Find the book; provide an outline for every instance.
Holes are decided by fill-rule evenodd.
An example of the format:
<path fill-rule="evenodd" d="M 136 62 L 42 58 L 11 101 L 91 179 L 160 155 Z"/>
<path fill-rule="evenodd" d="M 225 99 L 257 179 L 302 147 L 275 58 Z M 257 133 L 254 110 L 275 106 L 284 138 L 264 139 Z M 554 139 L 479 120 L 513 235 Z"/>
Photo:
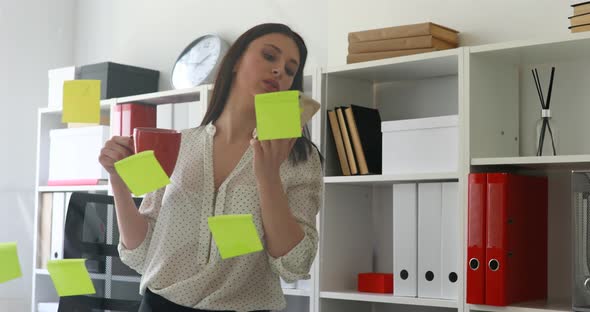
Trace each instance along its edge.
<path fill-rule="evenodd" d="M 585 1 L 587 2 L 583 2 L 571 5 L 573 7 L 574 11 L 574 15 L 579 15 L 583 14 L 590 13 L 590 1 Z"/>
<path fill-rule="evenodd" d="M 327 112 L 329 121 L 337 152 L 341 169 L 343 175 L 347 176 L 351 175 L 346 154 L 338 120 L 335 111 L 329 110 Z"/>
<path fill-rule="evenodd" d="M 576 15 L 569 17 L 571 26 L 578 26 L 588 24 L 590 24 L 590 13 L 585 13 L 587 14 Z"/>
<path fill-rule="evenodd" d="M 350 135 L 358 165 L 360 174 L 382 174 L 382 143 L 381 120 L 379 110 L 355 105 L 351 105 L 344 109 L 350 131 Z"/>
<path fill-rule="evenodd" d="M 583 24 L 585 25 L 572 26 L 568 27 L 572 33 L 582 32 L 586 31 L 590 31 L 590 24 Z"/>
<path fill-rule="evenodd" d="M 348 162 L 350 169 L 351 175 L 357 175 L 358 171 L 356 161 L 353 150 L 348 130 L 348 126 L 345 120 L 342 107 L 337 107 L 335 110 L 337 115 L 343 140 Z"/>
<path fill-rule="evenodd" d="M 349 43 L 380 40 L 387 39 L 411 37 L 428 35 L 432 35 L 440 39 L 453 44 L 458 44 L 458 34 L 459 32 L 450 28 L 429 22 L 423 23 L 398 26 L 376 29 L 348 33 L 348 39 Z"/>
<path fill-rule="evenodd" d="M 381 52 L 359 53 L 349 53 L 347 56 L 347 64 L 362 62 L 382 59 L 416 54 L 435 51 L 435 48 L 424 48 L 422 49 L 416 49 L 404 50 Z"/>
<path fill-rule="evenodd" d="M 41 206 L 39 211 L 38 228 L 37 264 L 36 267 L 40 269 L 47 269 L 47 261 L 51 259 L 51 237 L 52 219 L 53 193 L 43 193 L 41 200 Z"/>
<path fill-rule="evenodd" d="M 424 48 L 433 48 L 440 50 L 456 48 L 458 44 L 449 43 L 443 40 L 437 38 L 431 35 L 424 35 L 426 36 L 421 36 L 402 38 L 386 39 L 382 40 L 358 42 L 350 43 L 348 47 L 348 53 L 355 53 L 378 52 L 417 49 Z"/>

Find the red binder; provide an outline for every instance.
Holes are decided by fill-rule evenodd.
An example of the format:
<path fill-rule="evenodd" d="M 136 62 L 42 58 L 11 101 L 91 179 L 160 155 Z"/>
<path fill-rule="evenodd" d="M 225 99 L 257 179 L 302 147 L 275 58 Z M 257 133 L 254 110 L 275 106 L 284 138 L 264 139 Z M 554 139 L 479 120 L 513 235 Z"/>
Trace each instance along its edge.
<path fill-rule="evenodd" d="M 155 105 L 148 105 L 132 103 L 116 105 L 114 111 L 114 116 L 111 121 L 112 133 L 119 136 L 131 136 L 133 133 L 133 129 L 140 127 L 148 127 L 155 128 L 156 124 L 157 110 Z"/>
<path fill-rule="evenodd" d="M 485 246 L 486 242 L 486 221 L 487 177 L 487 173 L 473 173 L 469 175 L 468 192 L 468 238 L 467 261 L 467 278 L 466 301 L 471 304 L 485 304 L 485 268 L 486 250 Z"/>
<path fill-rule="evenodd" d="M 516 302 L 547 299 L 547 224 L 548 202 L 547 179 L 543 177 L 524 176 L 505 173 L 488 174 L 487 181 L 488 185 L 487 194 L 487 224 L 485 305 L 505 306 Z"/>

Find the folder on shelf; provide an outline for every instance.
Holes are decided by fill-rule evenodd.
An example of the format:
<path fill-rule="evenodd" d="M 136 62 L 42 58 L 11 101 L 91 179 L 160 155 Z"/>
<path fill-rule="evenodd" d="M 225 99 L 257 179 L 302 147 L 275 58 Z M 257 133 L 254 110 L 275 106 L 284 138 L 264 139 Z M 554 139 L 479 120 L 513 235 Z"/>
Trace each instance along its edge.
<path fill-rule="evenodd" d="M 417 297 L 417 287 L 418 237 L 417 220 L 418 216 L 417 191 L 417 187 L 415 183 L 407 184 L 393 184 L 393 244 L 394 252 L 393 256 L 394 276 L 394 296 L 413 297 Z"/>
<path fill-rule="evenodd" d="M 419 183 L 418 186 L 418 297 L 425 298 L 441 298 L 442 292 L 442 276 L 441 272 L 442 268 L 441 262 L 442 258 L 441 235 L 442 195 L 442 183 Z"/>
<path fill-rule="evenodd" d="M 349 128 L 344 117 L 343 111 L 343 107 L 337 107 L 335 110 L 337 115 L 340 128 L 344 144 L 345 151 L 346 153 L 351 175 L 358 175 L 357 162 L 353 150 L 348 128 Z"/>
<path fill-rule="evenodd" d="M 526 176 L 504 173 L 488 174 L 486 223 L 487 227 L 485 305 L 506 306 L 517 302 L 537 300 L 543 300 L 547 298 L 547 240 L 548 186 L 546 177 L 538 177 Z"/>
<path fill-rule="evenodd" d="M 381 120 L 378 110 L 355 105 L 351 105 L 350 107 L 344 108 L 344 111 L 354 152 L 358 165 L 359 174 L 381 174 L 382 170 L 382 143 Z"/>
<path fill-rule="evenodd" d="M 460 256 L 460 231 L 461 227 L 459 210 L 458 193 L 458 182 L 446 182 L 442 184 L 442 198 L 441 202 L 442 206 L 441 231 L 442 263 L 442 271 L 441 275 L 442 285 L 442 291 L 441 298 L 457 300 L 458 296 L 460 276 L 462 276 Z"/>
<path fill-rule="evenodd" d="M 69 199 L 69 194 L 61 192 L 53 192 L 52 208 L 51 231 L 51 251 L 50 260 L 54 260 L 63 259 L 63 251 L 64 229 L 65 215 L 67 204 L 67 199 Z"/>
<path fill-rule="evenodd" d="M 345 150 L 341 132 L 340 129 L 337 116 L 335 111 L 328 110 L 327 113 L 330 124 L 330 127 L 332 132 L 339 161 L 342 172 L 343 175 L 347 176 L 351 175 Z"/>
<path fill-rule="evenodd" d="M 46 269 L 47 260 L 51 259 L 51 242 L 52 220 L 53 193 L 41 193 L 41 205 L 38 214 L 39 214 L 38 221 L 37 257 L 37 263 L 36 267 L 42 269 Z"/>
<path fill-rule="evenodd" d="M 157 108 L 155 105 L 151 105 L 136 103 L 128 103 L 124 104 L 115 105 L 114 108 L 111 112 L 112 116 L 111 119 L 113 135 L 122 136 L 132 136 L 135 128 L 140 127 L 156 127 L 157 113 Z"/>
<path fill-rule="evenodd" d="M 487 173 L 471 173 L 468 178 L 468 202 L 467 259 L 466 302 L 472 304 L 485 304 L 485 269 L 486 265 L 485 261 L 486 227 L 486 212 L 487 190 Z"/>

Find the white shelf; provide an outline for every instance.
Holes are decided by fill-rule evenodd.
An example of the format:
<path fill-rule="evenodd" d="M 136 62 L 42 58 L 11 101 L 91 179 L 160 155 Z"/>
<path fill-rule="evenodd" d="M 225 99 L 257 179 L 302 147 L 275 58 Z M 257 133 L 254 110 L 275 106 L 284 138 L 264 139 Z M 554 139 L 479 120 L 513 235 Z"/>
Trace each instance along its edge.
<path fill-rule="evenodd" d="M 399 80 L 415 80 L 441 76 L 458 75 L 458 57 L 462 52 L 462 48 L 454 49 L 424 53 L 385 59 L 358 63 L 350 64 L 328 68 L 324 73 L 346 78 L 361 79 L 376 82 Z"/>
<path fill-rule="evenodd" d="M 320 292 L 320 298 L 333 299 L 346 300 L 359 301 L 397 304 L 421 306 L 428 306 L 448 308 L 457 308 L 458 304 L 457 301 L 450 300 L 417 298 L 405 297 L 397 297 L 390 294 L 381 294 L 363 293 L 350 290 L 352 291 L 324 291 Z"/>
<path fill-rule="evenodd" d="M 521 303 L 505 307 L 499 307 L 483 305 L 477 305 L 469 304 L 469 311 L 479 311 L 502 312 L 551 312 L 572 311 L 572 307 L 571 302 L 564 301 L 562 302 L 557 302 L 535 301 Z"/>
<path fill-rule="evenodd" d="M 526 40 L 522 40 L 482 45 L 478 46 L 470 47 L 470 53 L 475 57 L 483 56 L 488 57 L 503 58 L 515 64 L 519 64 L 525 62 L 530 64 L 535 63 L 545 63 L 557 60 L 566 60 L 587 58 L 587 52 L 590 48 L 590 33 L 576 33 L 550 38 L 541 38 Z"/>
<path fill-rule="evenodd" d="M 58 108 L 50 107 L 46 107 L 42 108 L 39 108 L 39 112 L 42 114 L 61 114 L 62 112 L 62 107 L 56 107 Z M 100 107 L 101 111 L 106 111 L 110 110 L 111 105 L 115 103 L 116 102 L 112 99 L 109 99 L 105 100 L 101 100 L 100 103 Z"/>
<path fill-rule="evenodd" d="M 38 189 L 39 192 L 71 192 L 80 191 L 84 192 L 89 191 L 108 191 L 109 187 L 110 186 L 105 184 L 103 185 L 93 185 L 71 186 L 39 186 Z"/>
<path fill-rule="evenodd" d="M 345 176 L 334 176 L 324 177 L 324 182 L 328 184 L 349 184 L 356 185 L 379 184 L 393 184 L 397 182 L 418 181 L 437 181 L 458 180 L 459 176 L 458 172 L 451 172 L 447 173 L 429 173 L 411 174 L 389 175 L 367 175 Z"/>
<path fill-rule="evenodd" d="M 130 276 L 116 275 L 112 275 L 111 278 L 114 281 L 133 282 L 137 282 L 138 284 L 141 280 L 141 276 Z M 90 277 L 93 279 L 106 279 L 106 274 L 94 273 L 89 273 Z M 50 276 L 49 272 L 45 269 L 35 269 L 35 274 L 45 276 Z"/>
<path fill-rule="evenodd" d="M 39 268 L 35 269 L 35 274 L 40 275 L 45 275 L 49 276 L 49 272 L 45 269 L 37 269 Z"/>
<path fill-rule="evenodd" d="M 117 104 L 133 103 L 137 103 L 154 105 L 158 105 L 176 103 L 195 102 L 200 100 L 200 93 L 203 87 L 199 86 L 197 87 L 184 89 L 163 91 L 152 93 L 131 96 L 125 97 L 117 98 Z"/>
<path fill-rule="evenodd" d="M 293 296 L 310 297 L 311 295 L 311 290 L 301 289 L 293 289 L 283 288 L 282 290 L 285 296 L 286 295 Z"/>
<path fill-rule="evenodd" d="M 477 166 L 498 166 L 502 165 L 509 166 L 514 166 L 538 169 L 564 168 L 571 169 L 579 169 L 590 168 L 590 155 L 566 155 L 562 156 L 538 156 L 516 157 L 504 157 L 482 158 L 473 158 L 470 165 Z"/>

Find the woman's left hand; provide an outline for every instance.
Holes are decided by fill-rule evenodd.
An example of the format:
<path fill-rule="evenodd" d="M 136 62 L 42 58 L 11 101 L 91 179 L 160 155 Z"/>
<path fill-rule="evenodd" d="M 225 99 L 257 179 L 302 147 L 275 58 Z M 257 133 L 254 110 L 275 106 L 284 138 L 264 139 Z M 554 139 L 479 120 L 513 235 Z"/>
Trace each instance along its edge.
<path fill-rule="evenodd" d="M 296 141 L 296 137 L 291 139 L 280 139 L 259 141 L 258 139 L 251 139 L 250 143 L 254 150 L 254 157 L 253 164 L 256 177 L 259 183 L 267 181 L 271 181 L 279 177 L 280 167 L 283 162 L 287 159 Z"/>

